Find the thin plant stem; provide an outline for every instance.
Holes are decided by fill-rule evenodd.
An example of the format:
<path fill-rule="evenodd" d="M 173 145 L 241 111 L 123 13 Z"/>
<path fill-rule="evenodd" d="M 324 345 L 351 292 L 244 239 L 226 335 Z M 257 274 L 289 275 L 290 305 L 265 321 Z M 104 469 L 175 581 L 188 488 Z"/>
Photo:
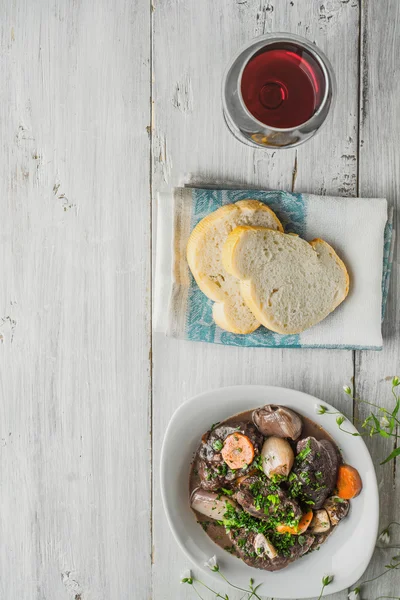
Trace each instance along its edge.
<path fill-rule="evenodd" d="M 323 584 L 320 594 L 318 598 L 318 600 L 321 600 L 324 590 L 326 586 L 326 584 Z"/>
<path fill-rule="evenodd" d="M 353 436 L 354 435 L 353 433 L 342 428 L 342 425 L 339 425 L 339 429 L 343 432 Z M 358 437 L 359 436 L 361 437 L 369 435 L 370 434 L 365 433 L 361 434 L 357 432 L 356 436 Z"/>
<path fill-rule="evenodd" d="M 377 405 L 368 401 L 364 400 L 360 398 L 354 397 L 351 398 L 356 402 L 363 403 L 378 409 L 380 408 L 379 405 Z"/>
<path fill-rule="evenodd" d="M 257 585 L 255 588 L 254 587 L 251 594 L 247 600 L 252 600 L 250 599 L 254 596 L 256 596 L 256 592 L 258 589 L 262 584 Z"/>
<path fill-rule="evenodd" d="M 219 575 L 228 583 L 231 587 L 240 591 L 245 591 L 243 592 L 249 593 L 249 590 L 244 590 L 246 589 L 237 586 L 228 581 L 221 571 L 218 570 Z M 253 593 L 257 599 L 258 600 L 262 600 L 258 595 L 257 593 L 253 592 Z"/>
<path fill-rule="evenodd" d="M 217 592 L 211 588 L 202 581 L 196 578 L 195 581 L 200 584 L 207 589 L 216 595 L 219 593 Z"/>
<path fill-rule="evenodd" d="M 217 592 L 211 588 L 202 581 L 197 579 L 195 579 L 196 582 L 200 584 L 204 587 L 210 591 L 214 594 L 216 598 L 225 598 L 222 596 Z"/>
<path fill-rule="evenodd" d="M 380 574 L 375 577 L 365 581 L 361 582 L 361 585 L 364 585 L 371 582 L 375 581 L 385 575 L 390 571 L 395 570 L 397 570 L 400 565 L 400 562 L 387 569 L 382 573 Z"/>
<path fill-rule="evenodd" d="M 400 522 L 393 521 L 384 529 L 388 529 L 393 525 L 395 525 L 400 526 Z"/>
<path fill-rule="evenodd" d="M 200 594 L 199 592 L 194 585 L 193 583 L 192 586 L 192 587 L 196 593 L 198 597 L 202 600 L 204 600 L 204 599 Z"/>

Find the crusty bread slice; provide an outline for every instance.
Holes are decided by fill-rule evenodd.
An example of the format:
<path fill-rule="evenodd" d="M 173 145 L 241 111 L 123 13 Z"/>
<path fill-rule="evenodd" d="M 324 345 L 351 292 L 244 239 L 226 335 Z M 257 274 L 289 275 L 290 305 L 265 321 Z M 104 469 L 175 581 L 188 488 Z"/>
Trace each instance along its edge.
<path fill-rule="evenodd" d="M 187 248 L 187 260 L 193 275 L 199 287 L 205 295 L 215 302 L 213 309 L 213 319 L 223 329 L 233 333 L 245 334 L 253 332 L 260 326 L 260 322 L 254 316 L 245 303 L 240 292 L 240 283 L 235 277 L 226 272 L 222 264 L 222 249 L 228 234 L 239 225 L 250 225 L 261 226 L 283 231 L 282 225 L 273 211 L 264 204 L 254 199 L 246 199 L 222 207 L 201 220 L 191 233 Z"/>
<path fill-rule="evenodd" d="M 257 319 L 267 328 L 280 334 L 293 334 L 302 332 L 321 321 L 347 297 L 349 286 L 349 277 L 346 267 L 330 245 L 321 239 L 315 239 L 309 243 L 297 236 L 283 233 L 260 227 L 240 226 L 230 233 L 224 245 L 222 257 L 225 270 L 240 280 L 240 290 L 244 300 Z"/>

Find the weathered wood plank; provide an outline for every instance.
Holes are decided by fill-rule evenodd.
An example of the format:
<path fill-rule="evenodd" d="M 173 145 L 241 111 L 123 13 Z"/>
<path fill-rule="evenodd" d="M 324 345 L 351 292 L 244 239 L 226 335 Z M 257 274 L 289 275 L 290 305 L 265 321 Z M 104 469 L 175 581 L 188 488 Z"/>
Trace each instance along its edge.
<path fill-rule="evenodd" d="M 221 114 L 220 91 L 222 73 L 228 60 L 242 43 L 267 31 L 290 31 L 304 35 L 319 44 L 330 56 L 338 78 L 340 97 L 334 115 L 315 139 L 298 149 L 295 190 L 354 195 L 356 191 L 357 111 L 358 83 L 357 74 L 358 52 L 358 7 L 356 2 L 294 0 L 294 2 L 209 0 L 180 2 L 176 1 L 155 3 L 154 22 L 154 91 L 153 190 L 164 190 L 181 183 L 231 182 L 241 186 L 247 184 L 267 188 L 291 189 L 296 154 L 294 150 L 271 152 L 251 149 L 237 142 L 226 129 Z M 238 349 L 186 343 L 156 335 L 154 341 L 154 541 L 153 594 L 156 599 L 164 598 L 166 589 L 170 597 L 194 598 L 193 591 L 179 584 L 180 574 L 189 564 L 174 542 L 165 519 L 160 499 L 158 461 L 163 434 L 173 411 L 184 399 L 207 389 L 241 383 L 272 384 L 294 387 L 314 394 L 345 409 L 345 403 L 340 392 L 342 381 L 350 379 L 353 374 L 352 352 Z M 345 598 L 345 592 L 335 597 Z"/>
<path fill-rule="evenodd" d="M 150 11 L 148 0 L 105 0 L 74 2 L 36 0 L 29 2 L 1 2 L 0 182 L 1 216 L 0 369 L 1 504 L 0 597 L 24 600 L 127 598 L 150 598 L 150 526 L 149 351 L 150 347 L 149 296 L 149 140 L 146 128 L 150 121 L 149 35 Z"/>
<path fill-rule="evenodd" d="M 361 195 L 387 197 L 389 204 L 395 207 L 395 227 L 399 232 L 400 164 L 400 151 L 399 147 L 400 127 L 398 104 L 400 89 L 400 71 L 398 58 L 400 50 L 400 4 L 395 0 L 380 3 L 363 0 L 362 5 L 361 75 L 360 135 L 359 162 L 359 187 Z M 383 329 L 384 335 L 384 349 L 381 353 L 357 352 L 356 367 L 356 392 L 358 396 L 387 408 L 394 404 L 390 391 L 390 378 L 400 372 L 400 309 L 399 300 L 400 294 L 399 259 L 396 251 L 392 274 L 391 287 Z M 392 520 L 400 521 L 400 472 L 398 460 L 379 467 L 379 462 L 393 450 L 393 441 L 376 438 L 366 440 L 375 461 L 381 495 L 380 521 L 383 528 Z M 392 572 L 387 577 L 379 579 L 365 588 L 365 597 L 374 598 L 383 595 L 398 595 L 399 583 L 399 572 Z M 398 550 L 378 550 L 364 578 L 371 578 L 383 571 L 391 556 L 399 554 Z M 368 408 L 360 407 L 355 415 L 362 421 L 368 413 Z M 392 543 L 400 544 L 400 530 L 393 530 Z"/>

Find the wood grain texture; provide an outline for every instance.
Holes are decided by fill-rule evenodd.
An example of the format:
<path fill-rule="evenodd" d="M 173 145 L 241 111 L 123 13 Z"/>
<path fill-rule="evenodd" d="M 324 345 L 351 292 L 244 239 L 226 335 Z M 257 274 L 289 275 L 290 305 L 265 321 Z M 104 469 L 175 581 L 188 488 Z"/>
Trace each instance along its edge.
<path fill-rule="evenodd" d="M 195 344 L 154 336 L 154 374 L 152 387 L 150 247 L 150 195 L 183 183 L 215 183 L 347 195 L 385 195 L 395 205 L 400 192 L 399 172 L 398 63 L 400 15 L 399 0 L 201 0 L 134 0 L 0 0 L 0 95 L 1 285 L 0 300 L 0 436 L 1 440 L 0 597 L 22 600 L 193 599 L 191 588 L 179 584 L 180 573 L 190 566 L 174 541 L 164 517 L 159 488 L 159 458 L 163 435 L 172 412 L 184 399 L 208 389 L 241 383 L 272 384 L 298 388 L 331 402 L 352 417 L 340 387 L 355 375 L 357 393 L 387 406 L 391 399 L 388 378 L 399 372 L 399 265 L 396 257 L 384 333 L 386 346 L 382 353 L 357 353 L 354 366 L 351 352 L 243 349 Z M 234 140 L 222 121 L 220 97 L 221 77 L 227 62 L 240 45 L 263 32 L 282 30 L 305 35 L 328 53 L 337 75 L 339 100 L 331 117 L 318 136 L 297 150 L 271 152 L 251 149 Z M 399 466 L 393 463 L 378 471 L 382 498 L 382 526 L 394 519 L 399 520 Z M 365 589 L 368 598 L 397 593 L 399 576 L 395 573 Z M 366 576 L 376 576 L 390 557 L 389 550 L 378 550 Z M 376 464 L 390 447 L 381 440 L 369 444 Z M 151 451 L 153 455 L 153 495 L 150 488 Z M 355 417 L 361 420 L 366 413 L 357 409 Z M 345 600 L 346 592 L 336 595 L 334 600 Z"/>
<path fill-rule="evenodd" d="M 194 0 L 155 3 L 154 16 L 154 75 L 153 190 L 165 190 L 182 183 L 232 183 L 239 186 L 252 185 L 268 189 L 291 189 L 293 180 L 296 191 L 309 191 L 355 195 L 357 171 L 358 79 L 358 4 L 354 1 L 348 3 L 299 0 L 292 2 L 269 2 L 257 0 L 242 2 L 204 0 L 200 3 Z M 179 584 L 180 573 L 190 565 L 175 543 L 165 520 L 160 498 L 158 461 L 164 432 L 172 413 L 184 399 L 208 389 L 235 384 L 273 384 L 296 388 L 316 395 L 351 413 L 340 392 L 342 383 L 353 376 L 352 352 L 243 349 L 189 343 L 165 338 L 157 334 L 154 338 L 154 385 L 153 389 L 154 439 L 154 542 L 153 595 L 155 599 L 174 598 L 187 599 L 195 597 L 192 590 Z M 250 149 L 235 140 L 223 124 L 220 97 L 221 77 L 227 63 L 239 46 L 255 36 L 271 30 L 292 32 L 307 36 L 327 51 L 335 68 L 341 97 L 333 116 L 316 138 L 298 149 L 274 152 Z M 347 598 L 345 591 L 335 598 Z M 297 171 L 293 177 L 297 158 Z"/>
<path fill-rule="evenodd" d="M 399 142 L 400 134 L 399 103 L 400 85 L 398 56 L 400 51 L 400 4 L 395 0 L 382 3 L 362 1 L 361 72 L 361 86 L 359 168 L 359 188 L 362 195 L 387 197 L 389 205 L 395 208 L 395 226 L 398 232 L 400 228 L 399 210 L 400 186 L 400 153 Z M 392 272 L 391 285 L 383 329 L 384 339 L 384 350 L 378 353 L 356 353 L 356 395 L 386 408 L 393 406 L 390 380 L 400 372 L 400 276 L 399 255 L 397 242 Z M 398 459 L 383 466 L 378 465 L 394 448 L 393 440 L 385 440 L 379 437 L 366 440 L 376 465 L 380 492 L 380 524 L 382 528 L 392 521 L 400 521 L 400 463 Z M 368 585 L 364 590 L 365 597 L 375 598 L 381 595 L 399 595 L 399 572 L 391 572 L 386 576 Z M 376 551 L 365 578 L 372 578 L 384 571 L 384 565 L 389 563 L 391 557 L 400 554 L 398 549 L 381 549 Z M 392 533 L 391 545 L 396 544 L 400 547 L 400 527 L 394 527 Z M 361 421 L 368 415 L 367 407 L 360 406 L 355 416 Z"/>
<path fill-rule="evenodd" d="M 150 369 L 150 318 L 149 139 L 146 127 L 150 121 L 149 91 L 150 87 L 150 11 L 148 1 L 104 0 L 80 2 L 57 0 L 1 1 L 0 71 L 1 75 L 0 129 L 1 243 L 2 285 L 0 295 L 0 426 L 1 430 L 0 597 L 23 600 L 84 600 L 149 598 L 151 585 L 150 552 L 150 445 L 149 422 Z"/>

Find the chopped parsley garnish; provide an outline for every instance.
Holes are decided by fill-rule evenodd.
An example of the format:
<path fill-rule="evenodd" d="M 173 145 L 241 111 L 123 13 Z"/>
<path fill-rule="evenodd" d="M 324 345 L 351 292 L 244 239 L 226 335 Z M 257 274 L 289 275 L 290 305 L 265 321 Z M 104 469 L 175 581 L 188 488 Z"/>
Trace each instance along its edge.
<path fill-rule="evenodd" d="M 223 464 L 223 465 L 216 467 L 216 469 L 215 470 L 218 475 L 223 475 L 224 477 L 227 473 L 228 468 L 226 463 Z"/>
<path fill-rule="evenodd" d="M 263 461 L 263 457 L 260 455 L 258 455 L 254 460 L 252 464 L 254 467 L 261 471 L 263 471 L 262 463 Z"/>
<path fill-rule="evenodd" d="M 303 462 L 308 455 L 310 454 L 311 450 L 311 441 L 310 438 L 307 442 L 306 446 L 302 449 L 296 457 L 296 462 Z"/>
<path fill-rule="evenodd" d="M 217 451 L 217 452 L 221 450 L 223 447 L 223 442 L 221 440 L 217 439 L 213 444 L 213 449 Z"/>
<path fill-rule="evenodd" d="M 271 474 L 271 481 L 274 483 L 278 484 L 287 480 L 287 477 L 284 475 L 277 474 L 273 474 L 272 476 Z"/>
<path fill-rule="evenodd" d="M 314 505 L 315 503 L 313 500 L 307 497 L 303 490 L 303 483 L 307 483 L 303 480 L 303 476 L 306 475 L 306 480 L 310 481 L 307 473 L 301 472 L 299 477 L 296 473 L 292 472 L 289 476 L 289 496 L 297 499 L 305 504 L 310 505 Z"/>
<path fill-rule="evenodd" d="M 210 428 L 210 431 L 213 431 L 217 426 L 217 424 L 218 426 L 220 422 L 215 422 L 217 423 L 213 423 Z"/>
<path fill-rule="evenodd" d="M 228 489 L 221 487 L 223 488 L 220 488 L 223 493 L 228 496 L 232 496 L 233 494 L 233 490 Z"/>
<path fill-rule="evenodd" d="M 267 520 L 261 520 L 254 517 L 240 509 L 236 510 L 232 505 L 226 502 L 226 512 L 224 515 L 223 523 L 227 532 L 231 532 L 233 538 L 237 540 L 236 543 L 248 556 L 256 556 L 252 546 L 250 551 L 246 551 L 247 536 L 246 532 L 261 533 L 267 537 L 280 555 L 289 556 L 291 547 L 295 544 L 296 536 L 289 534 L 279 534 L 276 530 L 277 519 L 273 516 Z"/>
<path fill-rule="evenodd" d="M 310 474 L 305 471 L 304 471 L 300 473 L 300 478 L 301 476 L 302 481 L 306 482 L 305 483 L 310 485 L 311 483 Z"/>

